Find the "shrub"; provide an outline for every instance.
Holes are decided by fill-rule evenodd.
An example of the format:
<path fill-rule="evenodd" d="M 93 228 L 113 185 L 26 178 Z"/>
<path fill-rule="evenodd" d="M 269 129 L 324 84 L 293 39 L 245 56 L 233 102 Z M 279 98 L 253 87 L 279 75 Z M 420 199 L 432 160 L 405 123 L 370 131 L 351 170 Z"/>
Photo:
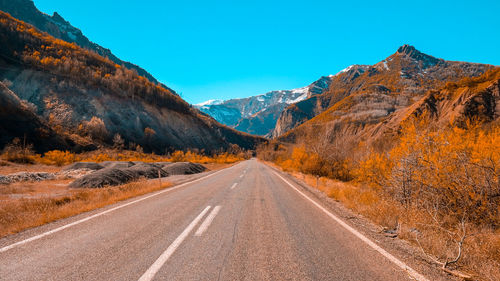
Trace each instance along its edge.
<path fill-rule="evenodd" d="M 19 138 L 14 138 L 13 141 L 5 146 L 2 157 L 6 160 L 11 162 L 27 164 L 33 164 L 35 161 L 35 154 L 33 150 L 33 144 L 26 144 L 25 140 L 22 144 Z"/>
<path fill-rule="evenodd" d="M 70 152 L 66 151 L 53 150 L 55 151 L 50 151 L 44 154 L 43 159 L 42 157 L 40 161 L 45 164 L 52 165 L 62 166 L 63 165 L 70 164 L 77 161 L 77 159 L 76 155 Z"/>

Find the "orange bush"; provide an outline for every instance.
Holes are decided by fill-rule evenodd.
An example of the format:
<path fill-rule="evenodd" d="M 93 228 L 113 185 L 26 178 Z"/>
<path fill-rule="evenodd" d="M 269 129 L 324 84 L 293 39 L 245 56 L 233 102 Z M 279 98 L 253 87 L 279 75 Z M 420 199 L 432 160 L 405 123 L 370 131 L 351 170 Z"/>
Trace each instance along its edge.
<path fill-rule="evenodd" d="M 45 153 L 43 157 L 39 159 L 39 162 L 44 163 L 42 164 L 55 165 L 60 166 L 72 163 L 78 161 L 78 157 L 74 154 L 68 151 L 64 151 L 54 150 L 55 151 L 50 151 Z"/>

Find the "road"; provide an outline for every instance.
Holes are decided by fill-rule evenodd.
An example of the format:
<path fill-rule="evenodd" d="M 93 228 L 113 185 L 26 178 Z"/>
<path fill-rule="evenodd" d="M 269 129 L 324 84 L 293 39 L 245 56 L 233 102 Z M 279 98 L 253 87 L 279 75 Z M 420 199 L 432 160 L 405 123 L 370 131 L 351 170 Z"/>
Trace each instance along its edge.
<path fill-rule="evenodd" d="M 99 210 L 37 228 L 0 240 L 0 280 L 231 280 L 412 280 L 404 264 L 369 240 L 365 241 L 352 229 L 335 220 L 321 205 L 300 191 L 287 176 L 255 160 L 249 160 L 183 185 L 134 199 Z"/>

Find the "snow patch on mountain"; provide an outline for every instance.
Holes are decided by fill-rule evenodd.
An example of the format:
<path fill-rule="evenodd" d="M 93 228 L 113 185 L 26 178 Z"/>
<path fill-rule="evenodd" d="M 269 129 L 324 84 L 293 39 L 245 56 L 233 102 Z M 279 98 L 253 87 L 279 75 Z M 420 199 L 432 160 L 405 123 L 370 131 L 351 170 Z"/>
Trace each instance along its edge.
<path fill-rule="evenodd" d="M 213 99 L 200 103 L 196 104 L 193 105 L 197 108 L 208 107 L 212 105 L 217 105 L 223 103 L 223 100 Z"/>

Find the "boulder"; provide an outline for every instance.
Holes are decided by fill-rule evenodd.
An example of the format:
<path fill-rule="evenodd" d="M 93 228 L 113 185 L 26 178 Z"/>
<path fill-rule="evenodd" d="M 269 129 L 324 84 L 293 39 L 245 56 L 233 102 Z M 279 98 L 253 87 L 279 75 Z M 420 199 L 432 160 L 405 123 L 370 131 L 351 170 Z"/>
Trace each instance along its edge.
<path fill-rule="evenodd" d="M 184 175 L 200 173 L 205 171 L 207 169 L 203 165 L 195 163 L 187 162 L 176 162 L 178 163 L 174 163 L 164 166 L 162 170 L 166 171 L 169 175 Z"/>
<path fill-rule="evenodd" d="M 102 169 L 82 177 L 72 182 L 69 186 L 73 188 L 101 188 L 105 186 L 121 185 L 136 179 L 138 178 L 134 173 L 125 169 L 107 168 Z"/>
<path fill-rule="evenodd" d="M 158 166 L 153 163 L 144 163 L 140 164 L 137 164 L 128 168 L 122 170 L 129 172 L 133 174 L 138 178 L 142 177 L 150 179 L 157 178 L 159 177 L 159 172 L 161 177 L 165 177 L 169 175 L 167 172 L 161 169 L 161 166 Z"/>

